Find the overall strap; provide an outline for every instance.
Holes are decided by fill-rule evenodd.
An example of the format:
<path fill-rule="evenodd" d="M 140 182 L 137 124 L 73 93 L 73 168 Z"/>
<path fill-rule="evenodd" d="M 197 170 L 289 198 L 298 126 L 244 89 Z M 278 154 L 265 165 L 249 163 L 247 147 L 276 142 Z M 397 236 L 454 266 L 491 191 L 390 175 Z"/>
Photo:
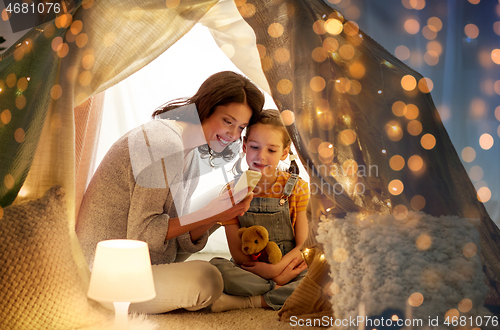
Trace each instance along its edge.
<path fill-rule="evenodd" d="M 283 190 L 283 193 L 281 197 L 280 196 L 280 200 L 279 204 L 282 205 L 286 202 L 285 201 L 291 194 L 292 193 L 296 183 L 297 183 L 298 179 L 299 178 L 297 174 L 291 174 L 290 178 L 287 181 Z"/>

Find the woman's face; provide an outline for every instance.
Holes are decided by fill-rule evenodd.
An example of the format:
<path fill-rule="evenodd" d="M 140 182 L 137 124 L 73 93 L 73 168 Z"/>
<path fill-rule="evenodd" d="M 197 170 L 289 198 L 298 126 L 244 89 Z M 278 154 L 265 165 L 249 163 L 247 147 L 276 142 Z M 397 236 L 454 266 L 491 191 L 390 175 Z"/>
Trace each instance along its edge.
<path fill-rule="evenodd" d="M 278 165 L 280 160 L 286 160 L 290 148 L 284 148 L 283 141 L 283 132 L 270 125 L 260 124 L 256 124 L 251 127 L 250 133 L 246 141 L 244 141 L 243 150 L 246 154 L 246 160 L 250 170 L 261 172 L 264 175 L 272 175 Z"/>
<path fill-rule="evenodd" d="M 248 124 L 252 115 L 252 110 L 247 104 L 235 103 L 229 103 L 231 104 L 217 106 L 213 114 L 208 118 L 203 121 L 202 126 L 206 141 L 207 141 L 211 149 L 218 153 L 222 152 L 230 143 L 239 139 L 243 130 Z"/>

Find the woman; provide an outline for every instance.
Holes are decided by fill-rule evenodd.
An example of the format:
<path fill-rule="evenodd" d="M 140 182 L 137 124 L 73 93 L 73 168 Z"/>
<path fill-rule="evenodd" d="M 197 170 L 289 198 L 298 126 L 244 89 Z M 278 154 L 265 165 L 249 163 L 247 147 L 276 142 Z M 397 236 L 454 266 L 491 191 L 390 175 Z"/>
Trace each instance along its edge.
<path fill-rule="evenodd" d="M 226 221 L 244 213 L 249 207 L 251 196 L 233 206 L 227 194 L 219 197 L 199 211 L 189 213 L 190 198 L 198 183 L 199 171 L 198 156 L 232 158 L 233 152 L 228 146 L 240 139 L 242 129 L 258 120 L 265 99 L 261 91 L 246 78 L 233 72 L 220 72 L 209 77 L 194 96 L 184 101 L 173 100 L 152 114 L 155 119 L 128 132 L 111 147 L 96 171 L 85 193 L 79 213 L 76 230 L 89 265 L 92 264 L 96 246 L 99 241 L 109 239 L 134 239 L 146 241 L 149 246 L 157 295 L 153 301 L 131 305 L 131 310 L 146 313 L 161 313 L 180 308 L 195 310 L 206 307 L 222 293 L 222 278 L 217 269 L 208 263 L 200 261 L 178 263 L 204 247 L 208 238 L 208 231 L 216 222 Z"/>

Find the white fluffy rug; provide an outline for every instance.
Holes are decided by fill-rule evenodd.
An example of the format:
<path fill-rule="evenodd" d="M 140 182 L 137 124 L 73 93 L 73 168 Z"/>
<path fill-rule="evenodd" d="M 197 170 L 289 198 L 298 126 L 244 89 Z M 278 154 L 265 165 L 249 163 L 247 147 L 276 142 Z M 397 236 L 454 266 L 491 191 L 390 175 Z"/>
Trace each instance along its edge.
<path fill-rule="evenodd" d="M 324 245 L 325 255 L 330 265 L 333 282 L 331 286 L 333 309 L 336 317 L 341 320 L 363 316 L 376 317 L 397 315 L 399 319 L 409 318 L 422 321 L 422 327 L 434 328 L 434 322 L 429 321 L 438 319 L 439 327 L 448 327 L 444 323 L 447 317 L 450 322 L 464 320 L 474 329 L 476 320 L 484 322 L 489 312 L 482 306 L 487 291 L 479 255 L 479 235 L 473 224 L 474 220 L 449 216 L 435 217 L 419 212 L 410 212 L 405 219 L 398 220 L 392 215 L 363 215 L 358 213 L 348 214 L 346 218 L 338 219 L 332 218 L 320 223 L 317 240 Z M 342 326 L 339 320 L 339 328 L 357 328 L 350 323 L 346 326 Z M 457 328 L 456 324 L 450 324 L 449 328 Z"/>

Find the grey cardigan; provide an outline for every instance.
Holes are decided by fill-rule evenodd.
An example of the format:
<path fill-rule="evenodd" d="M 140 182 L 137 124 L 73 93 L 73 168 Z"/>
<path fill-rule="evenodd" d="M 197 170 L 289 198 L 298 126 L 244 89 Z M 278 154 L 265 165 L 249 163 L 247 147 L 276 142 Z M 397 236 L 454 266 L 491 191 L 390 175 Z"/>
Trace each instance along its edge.
<path fill-rule="evenodd" d="M 170 219 L 189 213 L 190 198 L 198 183 L 199 175 L 199 154 L 196 148 L 185 157 L 181 135 L 182 129 L 172 120 L 155 119 L 132 130 L 119 139 L 110 149 L 96 171 L 85 193 L 78 216 L 76 230 L 88 264 L 92 265 L 96 246 L 99 241 L 109 239 L 133 239 L 148 242 L 152 264 L 161 264 L 184 260 L 192 253 L 200 251 L 207 244 L 208 232 L 193 243 L 188 232 L 165 242 Z"/>

